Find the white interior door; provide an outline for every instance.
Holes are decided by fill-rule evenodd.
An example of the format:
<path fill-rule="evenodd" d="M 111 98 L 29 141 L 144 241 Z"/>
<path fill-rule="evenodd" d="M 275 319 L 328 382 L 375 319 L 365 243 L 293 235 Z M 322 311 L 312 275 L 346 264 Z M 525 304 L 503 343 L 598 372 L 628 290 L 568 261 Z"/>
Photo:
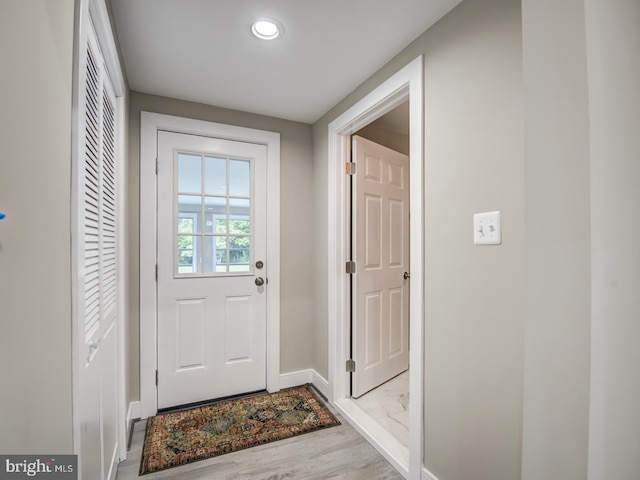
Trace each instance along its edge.
<path fill-rule="evenodd" d="M 356 363 L 355 371 L 352 375 L 352 397 L 358 397 L 409 368 L 409 289 L 408 281 L 409 265 L 409 160 L 407 156 L 360 137 L 353 136 L 352 157 L 357 166 L 353 191 L 353 218 L 352 251 L 355 256 L 356 272 L 353 278 L 352 316 L 353 320 L 352 339 L 353 358 Z"/>
<path fill-rule="evenodd" d="M 266 292 L 267 288 L 266 241 L 266 173 L 267 147 L 263 145 L 160 131 L 158 135 L 158 236 L 158 409 L 266 389 Z"/>

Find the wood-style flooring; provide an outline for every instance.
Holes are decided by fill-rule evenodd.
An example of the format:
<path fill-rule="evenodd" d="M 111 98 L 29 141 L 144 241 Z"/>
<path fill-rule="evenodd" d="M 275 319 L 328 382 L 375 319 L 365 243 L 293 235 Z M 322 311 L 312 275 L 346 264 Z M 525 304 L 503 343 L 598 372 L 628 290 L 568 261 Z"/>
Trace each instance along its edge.
<path fill-rule="evenodd" d="M 236 479 L 259 480 L 312 479 L 394 480 L 404 478 L 340 416 L 336 414 L 342 425 L 259 446 L 138 477 L 142 447 L 144 439 L 146 421 L 140 421 L 135 424 L 132 443 L 127 460 L 119 465 L 116 480 L 152 480 L 161 479 L 184 480 L 219 480 Z"/>

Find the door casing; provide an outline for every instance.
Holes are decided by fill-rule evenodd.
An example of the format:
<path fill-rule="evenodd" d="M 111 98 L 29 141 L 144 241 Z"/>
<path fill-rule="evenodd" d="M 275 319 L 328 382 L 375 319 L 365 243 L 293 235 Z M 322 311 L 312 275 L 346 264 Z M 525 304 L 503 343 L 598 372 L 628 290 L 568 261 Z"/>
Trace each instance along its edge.
<path fill-rule="evenodd" d="M 420 55 L 328 125 L 328 220 L 327 224 L 328 286 L 329 397 L 332 405 L 404 476 L 413 480 L 418 480 L 422 477 L 424 442 L 423 422 L 424 418 L 424 300 L 424 230 L 423 105 L 423 59 Z M 350 136 L 376 119 L 409 99 L 410 121 L 410 268 L 411 272 L 410 295 L 410 407 L 409 452 L 396 441 L 380 442 L 378 438 L 388 433 L 369 419 L 349 397 L 350 374 L 346 372 L 345 363 L 349 358 L 350 294 L 348 277 L 345 273 L 345 264 L 348 259 L 349 227 L 351 220 L 348 213 L 348 187 L 344 164 L 350 160 Z"/>
<path fill-rule="evenodd" d="M 280 295 L 280 138 L 279 133 L 155 113 L 141 112 L 140 151 L 140 245 L 146 247 L 140 249 L 140 405 L 142 419 L 157 414 L 157 387 L 155 382 L 157 365 L 157 300 L 155 272 L 157 257 L 156 233 L 157 223 L 156 161 L 157 155 L 157 132 L 161 130 L 267 145 L 267 249 L 266 262 L 269 267 L 269 286 L 266 315 L 267 331 L 267 391 L 272 392 L 279 391 Z"/>

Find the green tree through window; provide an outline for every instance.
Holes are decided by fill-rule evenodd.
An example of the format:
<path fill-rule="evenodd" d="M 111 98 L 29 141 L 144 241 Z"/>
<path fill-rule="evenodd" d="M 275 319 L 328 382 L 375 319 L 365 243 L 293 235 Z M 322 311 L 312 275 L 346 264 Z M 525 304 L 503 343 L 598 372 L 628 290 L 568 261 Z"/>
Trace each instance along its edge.
<path fill-rule="evenodd" d="M 193 258 L 194 254 L 193 247 L 194 237 L 190 235 L 178 235 L 178 267 L 180 273 L 190 273 L 194 271 L 193 266 L 194 268 Z M 192 234 L 194 230 L 194 218 L 183 217 L 178 220 L 178 234 Z"/>
<path fill-rule="evenodd" d="M 216 260 L 218 264 L 226 264 L 227 238 L 229 243 L 228 247 L 228 257 L 230 268 L 236 265 L 248 265 L 250 262 L 250 242 L 251 227 L 249 219 L 232 219 L 228 221 L 224 219 L 221 219 L 216 222 L 216 233 L 229 234 L 216 238 Z"/>

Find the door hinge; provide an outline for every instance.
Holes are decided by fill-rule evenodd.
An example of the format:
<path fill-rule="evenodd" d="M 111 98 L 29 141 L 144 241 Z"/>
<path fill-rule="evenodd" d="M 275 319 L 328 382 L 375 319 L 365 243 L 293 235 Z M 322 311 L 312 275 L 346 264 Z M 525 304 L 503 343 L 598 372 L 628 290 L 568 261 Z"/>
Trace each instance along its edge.
<path fill-rule="evenodd" d="M 352 162 L 347 162 L 346 165 L 346 174 L 349 175 L 355 175 L 356 173 L 356 163 Z"/>
<path fill-rule="evenodd" d="M 353 373 L 357 372 L 356 371 L 356 364 L 355 360 L 351 359 L 348 359 L 346 362 L 346 372 Z"/>
<path fill-rule="evenodd" d="M 158 264 L 156 264 L 155 267 L 155 279 L 157 283 L 158 280 Z"/>
<path fill-rule="evenodd" d="M 157 387 L 158 383 L 158 370 L 156 370 L 155 375 L 155 384 Z"/>
<path fill-rule="evenodd" d="M 355 274 L 356 272 L 356 263 L 353 261 L 347 261 L 346 264 L 346 273 L 349 274 Z"/>

